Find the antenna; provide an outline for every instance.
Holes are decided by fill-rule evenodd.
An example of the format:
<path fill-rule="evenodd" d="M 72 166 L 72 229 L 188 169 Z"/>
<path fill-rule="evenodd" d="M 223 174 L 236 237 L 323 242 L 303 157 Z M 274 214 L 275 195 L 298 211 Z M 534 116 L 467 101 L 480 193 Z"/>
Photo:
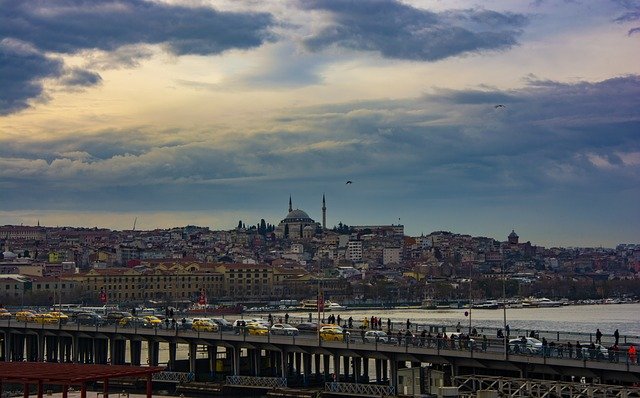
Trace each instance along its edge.
<path fill-rule="evenodd" d="M 135 217 L 132 230 L 135 231 L 137 221 L 137 217 Z"/>

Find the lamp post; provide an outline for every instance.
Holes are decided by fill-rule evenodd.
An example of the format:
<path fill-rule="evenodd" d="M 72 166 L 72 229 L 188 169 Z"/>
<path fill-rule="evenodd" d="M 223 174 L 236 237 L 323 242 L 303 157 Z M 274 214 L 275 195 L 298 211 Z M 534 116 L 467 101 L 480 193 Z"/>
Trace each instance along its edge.
<path fill-rule="evenodd" d="M 506 359 L 507 353 L 508 336 L 506 334 L 507 319 L 506 314 L 506 305 L 507 307 L 506 298 L 506 284 L 505 263 L 501 252 L 501 260 L 502 282 L 502 290 L 503 312 L 503 320 L 504 342 L 504 353 Z"/>
<path fill-rule="evenodd" d="M 469 327 L 468 334 L 471 335 L 472 327 L 472 272 L 473 266 L 472 262 L 470 262 L 469 281 Z"/>

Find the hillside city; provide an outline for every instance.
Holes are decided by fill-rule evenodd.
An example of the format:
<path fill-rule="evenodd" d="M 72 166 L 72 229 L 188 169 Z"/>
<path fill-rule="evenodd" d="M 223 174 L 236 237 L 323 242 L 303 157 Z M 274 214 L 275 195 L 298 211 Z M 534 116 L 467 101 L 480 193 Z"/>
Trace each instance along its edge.
<path fill-rule="evenodd" d="M 319 223 L 289 203 L 289 213 L 276 225 L 261 220 L 254 225 L 240 221 L 235 229 L 215 231 L 205 227 L 190 226 L 151 230 L 115 230 L 92 228 L 5 225 L 0 228 L 0 242 L 4 248 L 0 262 L 0 303 L 6 305 L 51 305 L 55 303 L 82 303 L 86 305 L 109 303 L 128 305 L 152 304 L 186 306 L 196 301 L 204 292 L 209 302 L 257 305 L 284 300 L 314 299 L 320 289 L 327 299 L 346 304 L 368 303 L 388 306 L 436 301 L 499 299 L 505 293 L 507 297 L 545 297 L 578 300 L 631 299 L 640 296 L 640 244 L 621 244 L 614 248 L 546 248 L 522 241 L 515 231 L 506 231 L 504 240 L 441 231 L 419 236 L 405 236 L 403 225 L 368 225 L 350 226 L 340 223 L 331 229 L 326 226 L 326 208 L 323 197 L 323 220 Z"/>

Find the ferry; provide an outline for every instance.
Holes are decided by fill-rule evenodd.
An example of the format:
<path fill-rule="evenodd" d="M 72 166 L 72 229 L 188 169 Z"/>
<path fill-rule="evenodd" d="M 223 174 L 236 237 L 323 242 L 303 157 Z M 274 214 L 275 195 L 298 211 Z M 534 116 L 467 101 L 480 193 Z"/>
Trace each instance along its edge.
<path fill-rule="evenodd" d="M 523 300 L 522 304 L 524 308 L 542 308 L 559 307 L 565 304 L 561 301 L 557 301 L 551 300 L 547 298 L 529 298 L 524 300 Z"/>
<path fill-rule="evenodd" d="M 324 312 L 332 311 L 336 311 L 345 310 L 348 308 L 345 306 L 343 306 L 336 302 L 333 302 L 327 299 L 324 303 Z M 318 303 L 316 299 L 309 299 L 307 300 L 303 300 L 301 303 L 300 309 L 309 310 L 314 310 L 314 311 L 318 309 Z"/>

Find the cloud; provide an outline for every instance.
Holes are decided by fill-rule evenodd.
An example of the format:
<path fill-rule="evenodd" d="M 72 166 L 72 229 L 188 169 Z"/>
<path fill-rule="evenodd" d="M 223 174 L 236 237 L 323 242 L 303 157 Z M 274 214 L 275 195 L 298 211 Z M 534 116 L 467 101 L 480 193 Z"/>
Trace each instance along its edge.
<path fill-rule="evenodd" d="M 127 66 L 135 65 L 138 59 L 146 56 L 146 51 L 135 45 L 148 44 L 161 44 L 174 55 L 196 54 L 201 55 L 218 54 L 231 49 L 247 49 L 259 46 L 273 37 L 268 29 L 273 23 L 271 15 L 266 13 L 236 12 L 221 12 L 208 7 L 191 7 L 136 0 L 89 2 L 82 0 L 66 0 L 54 2 L 43 0 L 20 2 L 9 0 L 0 0 L 0 55 L 3 72 L 0 76 L 0 114 L 8 114 L 28 107 L 30 99 L 36 98 L 42 94 L 42 79 L 62 77 L 61 83 L 76 86 L 95 85 L 100 79 L 96 72 L 73 70 L 70 76 L 62 76 L 63 62 L 50 54 L 74 54 L 84 51 L 99 50 L 103 52 L 115 52 L 114 57 L 102 57 L 92 62 L 103 67 L 120 62 Z"/>
<path fill-rule="evenodd" d="M 29 99 L 40 96 L 43 90 L 41 80 L 51 76 L 59 76 L 63 70 L 63 64 L 61 60 L 52 57 L 46 56 L 39 52 L 28 43 L 16 39 L 4 38 L 0 42 L 0 88 L 0 115 L 4 115 L 27 108 Z"/>
<path fill-rule="evenodd" d="M 84 87 L 93 86 L 99 84 L 102 80 L 101 76 L 97 73 L 88 70 L 84 70 L 79 68 L 72 68 L 63 76 L 60 82 L 67 86 L 77 86 Z"/>
<path fill-rule="evenodd" d="M 392 0 L 375 0 L 363 2 L 348 2 L 336 0 L 302 1 L 301 6 L 306 9 L 326 12 L 329 16 L 329 22 L 304 40 L 306 47 L 313 51 L 318 51 L 332 45 L 360 51 L 376 51 L 386 58 L 426 61 L 434 61 L 462 54 L 491 50 L 503 50 L 516 45 L 523 26 L 528 22 L 524 15 L 511 13 L 502 13 L 480 9 L 470 9 L 437 13 L 417 8 Z"/>

